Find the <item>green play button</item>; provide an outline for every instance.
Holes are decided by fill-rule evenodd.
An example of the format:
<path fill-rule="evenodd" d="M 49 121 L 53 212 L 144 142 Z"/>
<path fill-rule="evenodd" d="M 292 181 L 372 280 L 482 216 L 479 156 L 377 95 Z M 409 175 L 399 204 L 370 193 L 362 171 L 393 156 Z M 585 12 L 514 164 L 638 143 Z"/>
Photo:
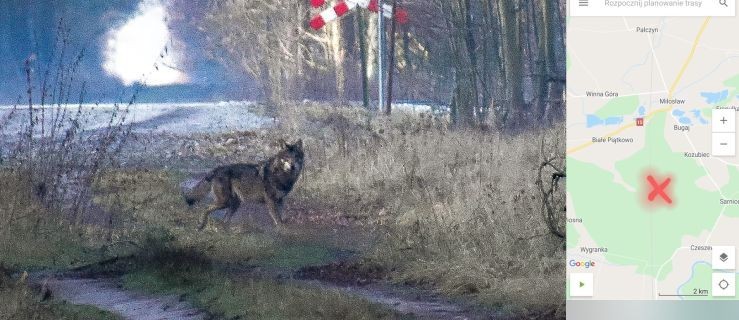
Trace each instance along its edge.
<path fill-rule="evenodd" d="M 593 297 L 593 273 L 569 273 L 569 285 L 570 295 L 573 297 Z"/>

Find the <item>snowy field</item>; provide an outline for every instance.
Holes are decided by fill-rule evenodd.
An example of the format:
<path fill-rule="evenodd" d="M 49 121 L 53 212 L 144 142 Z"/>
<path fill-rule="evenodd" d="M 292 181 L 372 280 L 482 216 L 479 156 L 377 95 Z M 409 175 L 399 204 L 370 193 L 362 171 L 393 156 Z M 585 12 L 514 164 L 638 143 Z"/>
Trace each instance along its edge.
<path fill-rule="evenodd" d="M 246 101 L 231 101 L 227 102 L 133 104 L 129 109 L 125 123 L 131 125 L 134 133 L 166 133 L 178 135 L 188 135 L 200 133 L 224 133 L 228 132 L 256 130 L 272 124 L 274 119 L 256 114 L 253 110 L 257 103 Z M 45 118 L 44 125 L 48 129 L 54 121 L 53 114 L 58 110 L 66 114 L 66 119 L 79 119 L 80 128 L 88 132 L 92 132 L 107 127 L 113 114 L 122 115 L 121 109 L 112 104 L 83 104 L 81 108 L 77 105 L 63 105 L 60 109 L 56 106 L 35 107 L 36 127 L 40 127 L 42 114 Z M 13 106 L 0 106 L 0 134 L 9 135 L 24 130 L 28 124 L 28 108 L 20 104 L 15 110 Z M 396 110 L 410 112 L 429 112 L 433 109 L 429 105 L 409 103 L 399 103 L 392 106 Z M 67 126 L 71 123 L 67 120 L 63 125 Z"/>
<path fill-rule="evenodd" d="M 252 130 L 271 124 L 273 119 L 257 115 L 251 111 L 255 104 L 251 102 L 209 102 L 205 103 L 174 103 L 138 104 L 130 106 L 125 123 L 133 125 L 132 130 L 137 133 L 167 133 L 181 135 L 186 135 L 198 133 L 217 133 Z M 105 128 L 110 121 L 112 114 L 117 113 L 120 117 L 123 112 L 112 104 L 105 104 L 93 105 L 85 104 L 80 109 L 78 105 L 61 106 L 61 112 L 66 114 L 68 119 L 79 119 L 81 128 L 88 132 Z M 20 106 L 13 112 L 13 106 L 0 106 L 0 131 L 5 134 L 18 132 L 28 125 L 28 109 Z M 41 116 L 45 115 L 44 125 L 49 128 L 54 120 L 50 115 L 56 112 L 57 106 L 46 106 L 43 110 L 39 107 L 34 111 L 39 122 L 36 126 L 40 126 Z"/>

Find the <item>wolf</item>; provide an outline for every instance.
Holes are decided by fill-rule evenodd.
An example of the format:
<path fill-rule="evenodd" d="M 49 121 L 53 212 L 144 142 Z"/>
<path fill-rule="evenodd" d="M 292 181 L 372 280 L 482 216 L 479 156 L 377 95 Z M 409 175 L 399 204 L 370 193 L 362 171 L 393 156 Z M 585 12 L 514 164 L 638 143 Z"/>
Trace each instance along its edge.
<path fill-rule="evenodd" d="M 230 222 L 231 218 L 243 201 L 264 202 L 276 227 L 282 227 L 282 218 L 281 214 L 283 202 L 294 186 L 302 172 L 305 158 L 302 139 L 292 144 L 280 141 L 281 149 L 278 153 L 264 161 L 256 163 L 239 163 L 217 167 L 211 171 L 188 192 L 183 193 L 185 200 L 190 207 L 204 198 L 211 192 L 214 196 L 215 200 L 202 215 L 198 230 L 204 229 L 207 224 L 209 215 L 217 210 L 228 209 L 225 221 Z"/>

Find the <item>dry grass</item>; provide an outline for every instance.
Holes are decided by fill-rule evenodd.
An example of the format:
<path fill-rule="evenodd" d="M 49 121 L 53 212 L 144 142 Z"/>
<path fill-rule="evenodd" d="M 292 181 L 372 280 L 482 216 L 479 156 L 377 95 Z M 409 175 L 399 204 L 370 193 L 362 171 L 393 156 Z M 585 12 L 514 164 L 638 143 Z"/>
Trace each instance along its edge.
<path fill-rule="evenodd" d="M 490 304 L 511 304 L 529 307 L 547 307 L 559 305 L 564 299 L 564 258 L 561 241 L 550 234 L 542 218 L 541 206 L 542 196 L 537 187 L 537 170 L 543 158 L 540 147 L 542 136 L 563 135 L 561 127 L 509 136 L 477 131 L 454 131 L 447 129 L 445 119 L 428 115 L 400 113 L 389 119 L 379 118 L 369 120 L 362 110 L 313 106 L 281 110 L 279 133 L 303 137 L 306 141 L 308 156 L 307 170 L 297 192 L 301 196 L 341 208 L 349 214 L 390 227 L 388 235 L 372 255 L 375 260 L 395 270 L 400 280 L 432 285 L 452 294 L 473 294 Z"/>
<path fill-rule="evenodd" d="M 95 129 L 83 129 L 90 116 L 83 107 L 85 84 L 78 80 L 78 68 L 83 56 L 81 52 L 75 55 L 69 54 L 68 30 L 60 23 L 57 33 L 56 56 L 48 65 L 41 64 L 32 56 L 25 61 L 26 91 L 23 105 L 17 105 L 0 118 L 0 207 L 0 262 L 15 268 L 62 267 L 78 264 L 88 257 L 87 247 L 105 237 L 108 232 L 105 225 L 106 218 L 90 202 L 93 185 L 103 171 L 115 166 L 118 156 L 130 133 L 126 119 L 127 111 L 135 99 L 124 105 L 115 105 L 108 116 L 98 120 L 107 120 L 106 125 Z"/>
<path fill-rule="evenodd" d="M 70 223 L 56 212 L 51 211 L 43 205 L 34 192 L 28 177 L 16 171 L 4 168 L 0 173 L 0 204 L 0 264 L 12 269 L 25 270 L 43 268 L 68 268 L 96 260 L 101 258 L 100 253 L 95 251 L 93 247 L 104 239 L 107 231 L 97 226 L 76 226 Z"/>
<path fill-rule="evenodd" d="M 179 184 L 183 176 L 164 171 L 115 170 L 104 174 L 95 188 L 96 193 L 95 202 L 106 210 L 111 211 L 116 218 L 112 225 L 113 241 L 133 241 L 142 249 L 148 250 L 151 242 L 169 243 L 172 247 L 202 252 L 215 261 L 226 262 L 248 261 L 273 255 L 277 245 L 273 237 L 258 233 L 219 232 L 217 229 L 200 232 L 195 231 L 200 216 L 198 209 L 188 208 L 180 193 Z"/>

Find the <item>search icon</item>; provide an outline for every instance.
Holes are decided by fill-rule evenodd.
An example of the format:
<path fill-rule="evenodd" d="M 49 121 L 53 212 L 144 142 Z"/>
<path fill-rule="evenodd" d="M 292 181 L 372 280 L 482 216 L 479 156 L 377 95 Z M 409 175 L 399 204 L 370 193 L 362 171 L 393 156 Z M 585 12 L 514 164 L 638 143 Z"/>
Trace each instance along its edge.
<path fill-rule="evenodd" d="M 719 4 L 724 6 L 727 7 L 728 7 L 727 2 L 727 0 L 719 0 Z"/>

